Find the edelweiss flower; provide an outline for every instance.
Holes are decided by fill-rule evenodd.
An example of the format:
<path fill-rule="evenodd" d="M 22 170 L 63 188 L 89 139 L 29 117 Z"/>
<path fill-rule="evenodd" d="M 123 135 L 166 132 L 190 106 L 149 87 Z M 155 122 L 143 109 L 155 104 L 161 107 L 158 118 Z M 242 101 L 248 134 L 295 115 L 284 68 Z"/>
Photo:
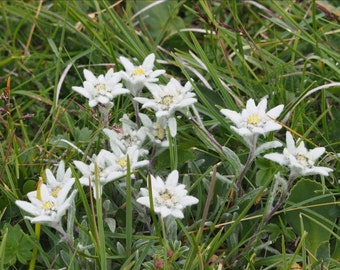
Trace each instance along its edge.
<path fill-rule="evenodd" d="M 199 203 L 198 199 L 192 196 L 188 196 L 184 184 L 178 184 L 178 177 L 179 175 L 177 170 L 173 170 L 168 176 L 165 182 L 159 177 L 155 177 L 151 175 L 152 192 L 153 198 L 154 209 L 156 213 L 160 213 L 162 217 L 165 217 L 171 215 L 177 218 L 183 218 L 184 216 L 182 210 L 187 206 Z M 138 198 L 137 202 L 150 208 L 149 191 L 145 188 L 141 188 L 141 193 L 142 197 Z"/>
<path fill-rule="evenodd" d="M 16 205 L 32 216 L 25 216 L 25 218 L 30 220 L 31 223 L 35 223 L 44 224 L 59 230 L 62 216 L 64 216 L 67 210 L 72 203 L 77 192 L 75 189 L 67 199 L 67 196 L 72 186 L 70 185 L 63 185 L 63 186 L 58 193 L 57 196 L 53 196 L 50 191 L 46 184 L 38 184 L 38 189 L 35 194 L 38 194 L 38 196 L 30 196 L 28 197 L 31 202 L 16 200 Z"/>
<path fill-rule="evenodd" d="M 161 117 L 165 117 L 168 121 L 168 125 L 170 129 L 171 134 L 174 138 L 177 132 L 177 125 L 175 117 L 173 117 L 176 111 L 180 111 L 187 108 L 198 100 L 194 98 L 195 94 L 192 92 L 192 85 L 188 81 L 184 87 L 175 79 L 171 78 L 167 85 L 163 85 L 149 84 L 147 86 L 153 96 L 153 99 L 138 97 L 133 99 L 143 104 L 142 108 L 150 108 L 156 111 L 156 116 L 159 120 Z"/>
<path fill-rule="evenodd" d="M 249 99 L 246 104 L 246 108 L 240 113 L 227 109 L 222 109 L 221 112 L 223 114 L 233 122 L 236 125 L 230 127 L 241 136 L 244 137 L 248 143 L 254 135 L 265 135 L 270 132 L 281 129 L 281 125 L 272 120 L 277 118 L 281 113 L 284 107 L 283 105 L 279 105 L 270 110 L 266 113 L 267 103 L 267 99 L 264 97 L 256 107 L 255 103 L 253 99 Z"/>
<path fill-rule="evenodd" d="M 125 113 L 120 120 L 122 123 L 122 130 L 113 130 L 106 128 L 103 131 L 109 138 L 112 151 L 115 152 L 117 151 L 117 147 L 121 149 L 124 152 L 126 152 L 128 147 L 136 146 L 140 149 L 141 153 L 146 154 L 148 151 L 141 148 L 146 136 L 145 129 L 143 127 L 138 129 L 137 124 L 130 120 Z"/>
<path fill-rule="evenodd" d="M 162 147 L 169 147 L 169 142 L 167 138 L 167 122 L 165 118 L 163 117 L 159 119 L 158 118 L 156 122 L 152 122 L 150 118 L 147 115 L 140 113 L 139 116 L 143 125 L 146 130 L 145 131 L 146 134 L 152 142 Z"/>
<path fill-rule="evenodd" d="M 283 151 L 283 154 L 276 153 L 272 153 L 264 155 L 264 157 L 280 164 L 281 165 L 289 167 L 292 175 L 297 176 L 303 176 L 319 174 L 321 175 L 328 176 L 333 170 L 329 168 L 325 167 L 319 167 L 314 165 L 316 161 L 325 151 L 325 147 L 317 147 L 312 150 L 308 150 L 305 146 L 303 141 L 297 143 L 298 146 L 296 146 L 293 138 L 290 132 L 286 132 L 286 147 Z"/>
<path fill-rule="evenodd" d="M 149 164 L 149 160 L 143 160 L 139 161 L 138 159 L 140 158 L 141 154 L 141 150 L 136 146 L 132 146 L 127 148 L 126 152 L 121 151 L 120 152 L 118 148 L 118 151 L 113 153 L 114 157 L 113 162 L 114 160 L 114 170 L 119 173 L 123 176 L 127 174 L 127 160 L 129 157 L 130 165 L 130 170 L 132 171 L 141 167 L 145 166 Z M 132 178 L 135 175 L 131 175 Z"/>
<path fill-rule="evenodd" d="M 81 161 L 74 161 L 74 164 L 77 168 L 83 175 L 79 180 L 82 185 L 91 186 L 93 193 L 95 200 L 97 196 L 97 189 L 96 180 L 99 181 L 98 185 L 99 189 L 98 194 L 101 195 L 102 191 L 104 185 L 122 176 L 119 172 L 115 171 L 114 168 L 115 163 L 114 162 L 115 156 L 110 152 L 106 150 L 101 150 L 97 156 L 95 155 L 93 156 L 93 160 L 90 165 L 88 165 Z"/>
<path fill-rule="evenodd" d="M 92 107 L 96 106 L 98 103 L 107 107 L 113 107 L 112 99 L 117 96 L 121 94 L 129 93 L 130 91 L 127 89 L 123 88 L 121 82 L 120 84 L 121 77 L 119 73 L 114 73 L 113 69 L 109 69 L 105 75 L 99 75 L 97 79 L 92 72 L 84 68 L 84 75 L 86 80 L 83 83 L 83 87 L 73 86 L 72 89 L 85 97 L 89 99 L 89 106 Z"/>
<path fill-rule="evenodd" d="M 129 155 L 130 163 L 130 167 L 131 171 L 135 169 L 148 164 L 149 162 L 146 160 L 142 161 L 138 161 L 139 155 L 138 147 L 134 146 L 127 149 L 126 153 L 124 153 L 118 148 L 118 153 L 112 153 L 106 150 L 102 149 L 97 156 L 94 155 L 92 163 L 88 165 L 83 162 L 79 161 L 74 161 L 75 165 L 83 175 L 79 180 L 81 184 L 88 186 L 90 185 L 93 190 L 93 195 L 96 200 L 97 196 L 97 190 L 96 180 L 99 181 L 98 184 L 99 189 L 98 194 L 102 196 L 103 186 L 106 184 L 114 180 L 124 177 L 127 173 L 127 158 Z"/>
<path fill-rule="evenodd" d="M 146 57 L 142 65 L 136 66 L 128 59 L 122 56 L 119 59 L 125 69 L 125 72 L 121 72 L 121 76 L 126 83 L 127 88 L 130 89 L 133 96 L 136 96 L 137 91 L 142 89 L 146 83 L 153 83 L 158 81 L 158 76 L 165 73 L 165 70 L 157 70 L 153 71 L 154 63 L 155 59 L 155 55 L 152 53 Z"/>
<path fill-rule="evenodd" d="M 68 168 L 65 172 L 65 164 L 63 160 L 61 160 L 58 166 L 57 172 L 55 177 L 50 169 L 46 169 L 45 171 L 46 179 L 46 185 L 48 189 L 50 194 L 55 197 L 57 197 L 61 189 L 65 186 L 67 186 L 69 190 L 73 185 L 75 181 L 76 180 L 72 177 L 72 173 L 70 168 Z M 37 191 L 32 191 L 27 194 L 28 198 L 32 197 L 37 197 Z"/>

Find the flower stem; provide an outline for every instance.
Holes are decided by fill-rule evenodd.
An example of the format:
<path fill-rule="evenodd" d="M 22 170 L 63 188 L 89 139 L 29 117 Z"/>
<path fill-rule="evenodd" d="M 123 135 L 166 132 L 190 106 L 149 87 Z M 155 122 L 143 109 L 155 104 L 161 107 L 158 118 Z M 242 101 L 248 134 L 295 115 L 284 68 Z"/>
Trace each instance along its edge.
<path fill-rule="evenodd" d="M 73 241 L 71 240 L 69 236 L 63 228 L 60 223 L 58 223 L 55 228 L 61 235 L 61 237 L 62 241 L 63 241 L 68 245 L 72 252 L 75 252 L 75 249 L 73 245 Z"/>
<path fill-rule="evenodd" d="M 31 261 L 30 260 L 29 270 L 34 270 L 35 268 L 36 261 L 38 252 L 38 248 L 36 247 L 33 248 L 33 253 Z M 35 232 L 36 238 L 38 242 L 40 241 L 41 225 L 42 224 L 35 224 Z"/>
<path fill-rule="evenodd" d="M 288 180 L 286 189 L 284 189 L 281 193 L 279 198 L 275 205 L 268 214 L 265 219 L 264 224 L 264 225 L 268 224 L 269 221 L 275 213 L 282 205 L 292 185 L 296 178 L 294 174 L 291 174 Z"/>
<path fill-rule="evenodd" d="M 36 261 L 38 252 L 38 248 L 34 246 L 32 258 L 30 262 L 29 269 L 30 270 L 34 270 L 35 268 Z M 42 177 L 39 177 L 37 188 L 37 193 L 36 198 L 39 200 L 41 200 L 41 187 L 43 183 L 43 181 Z M 36 224 L 35 227 L 35 232 L 36 238 L 38 242 L 40 241 L 41 229 L 41 224 Z"/>
<path fill-rule="evenodd" d="M 235 182 L 235 184 L 238 190 L 239 196 L 241 196 L 243 192 L 241 184 L 242 184 L 242 180 L 243 180 L 247 172 L 251 166 L 252 162 L 254 161 L 255 155 L 256 145 L 257 139 L 257 135 L 253 135 L 252 141 L 250 147 L 250 151 L 246 162 L 243 168 L 243 169 L 237 178 L 237 179 Z"/>
<path fill-rule="evenodd" d="M 245 250 L 249 250 L 249 249 L 251 246 L 259 236 L 260 234 L 259 235 L 260 230 L 263 225 L 267 225 L 270 220 L 274 215 L 276 212 L 282 205 L 290 189 L 296 178 L 296 175 L 294 174 L 290 174 L 290 176 L 288 180 L 286 189 L 284 189 L 281 193 L 279 198 L 275 205 L 271 210 L 266 216 L 263 223 L 262 221 L 257 227 L 253 235 L 253 237 L 251 237 L 249 241 L 245 247 Z"/>
<path fill-rule="evenodd" d="M 131 180 L 130 163 L 130 159 L 128 155 L 127 157 L 127 167 L 126 186 L 126 250 L 127 256 L 128 258 L 131 254 L 132 240 L 132 199 Z"/>
<path fill-rule="evenodd" d="M 169 126 L 167 129 L 168 134 L 169 146 L 170 161 L 170 165 L 171 171 L 177 169 L 177 163 L 178 159 L 177 155 L 176 140 L 176 139 L 171 137 L 170 130 Z"/>
<path fill-rule="evenodd" d="M 218 150 L 222 153 L 224 153 L 222 146 L 216 140 L 206 129 L 204 126 L 203 122 L 202 122 L 199 114 L 195 106 L 192 105 L 191 108 L 195 115 L 196 119 L 193 117 L 189 117 L 189 120 L 203 132 L 203 133 Z"/>
<path fill-rule="evenodd" d="M 165 227 L 165 223 L 163 218 L 164 217 L 160 216 L 160 220 L 162 229 L 163 238 L 164 254 L 164 268 L 162 269 L 167 270 L 168 268 L 168 260 L 167 249 L 168 251 L 167 247 L 168 245 L 167 240 L 167 236 Z"/>

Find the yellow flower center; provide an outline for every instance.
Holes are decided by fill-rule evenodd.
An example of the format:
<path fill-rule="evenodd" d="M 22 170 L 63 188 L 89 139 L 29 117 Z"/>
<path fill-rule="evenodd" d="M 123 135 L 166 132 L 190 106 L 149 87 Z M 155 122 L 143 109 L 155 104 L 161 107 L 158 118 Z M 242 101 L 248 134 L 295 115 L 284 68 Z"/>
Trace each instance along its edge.
<path fill-rule="evenodd" d="M 257 125 L 260 121 L 260 117 L 259 115 L 255 113 L 255 114 L 250 115 L 248 119 L 248 123 L 253 125 Z"/>
<path fill-rule="evenodd" d="M 58 195 L 58 194 L 62 188 L 59 186 L 55 187 L 53 190 L 52 188 L 51 194 L 53 197 L 57 197 Z"/>
<path fill-rule="evenodd" d="M 165 137 L 165 130 L 162 128 L 161 128 L 159 123 L 155 123 L 157 124 L 154 124 L 153 129 L 153 135 L 161 140 L 163 140 Z"/>
<path fill-rule="evenodd" d="M 296 158 L 298 162 L 299 162 L 305 166 L 309 167 L 310 168 L 314 166 L 314 161 L 307 156 L 306 156 L 302 154 L 298 154 Z"/>
<path fill-rule="evenodd" d="M 163 140 L 165 136 L 165 130 L 161 128 L 160 127 L 157 131 L 157 135 L 156 136 L 161 140 Z"/>
<path fill-rule="evenodd" d="M 307 158 L 306 157 L 302 155 L 298 155 L 297 158 L 298 161 L 302 162 L 306 162 L 307 160 Z"/>
<path fill-rule="evenodd" d="M 165 193 L 161 195 L 161 198 L 165 201 L 167 201 L 171 199 L 171 195 L 167 193 Z"/>
<path fill-rule="evenodd" d="M 160 197 L 156 202 L 156 203 L 167 207 L 170 208 L 174 207 L 177 203 L 177 199 L 175 194 L 171 191 L 167 189 L 166 188 L 165 192 L 159 194 L 160 196 Z"/>
<path fill-rule="evenodd" d="M 162 99 L 162 104 L 168 106 L 172 104 L 173 102 L 173 96 L 169 95 L 165 95 Z"/>
<path fill-rule="evenodd" d="M 144 72 L 142 68 L 140 67 L 138 67 L 134 70 L 133 75 L 135 76 L 144 75 Z"/>
<path fill-rule="evenodd" d="M 126 167 L 127 165 L 127 161 L 125 157 L 120 157 L 118 160 L 118 164 L 122 167 Z"/>
<path fill-rule="evenodd" d="M 54 203 L 51 201 L 46 201 L 45 203 L 44 201 L 42 205 L 44 210 L 52 210 L 54 206 Z"/>
<path fill-rule="evenodd" d="M 94 95 L 95 93 L 95 96 L 104 95 L 106 95 L 107 92 L 109 92 L 108 89 L 107 89 L 105 84 L 97 83 L 98 84 L 94 84 L 95 91 Z"/>

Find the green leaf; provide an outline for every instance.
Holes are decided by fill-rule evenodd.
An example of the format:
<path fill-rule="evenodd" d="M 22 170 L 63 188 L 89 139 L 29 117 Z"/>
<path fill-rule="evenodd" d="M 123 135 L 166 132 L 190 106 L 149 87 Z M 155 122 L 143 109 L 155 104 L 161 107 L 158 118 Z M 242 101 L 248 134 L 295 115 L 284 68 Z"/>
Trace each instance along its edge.
<path fill-rule="evenodd" d="M 15 264 L 17 260 L 22 264 L 26 264 L 28 260 L 32 259 L 32 254 L 33 244 L 28 235 L 24 234 L 19 225 L 18 224 L 14 226 L 9 225 L 5 225 L 5 229 L 1 232 L 5 232 L 7 238 L 4 244 L 5 246 L 5 253 L 0 255 L 4 257 L 4 263 L 10 265 Z"/>
<path fill-rule="evenodd" d="M 256 172 L 256 178 L 255 182 L 257 187 L 262 186 L 264 185 L 269 177 L 273 178 L 273 174 L 272 170 L 268 169 L 261 169 Z"/>
<path fill-rule="evenodd" d="M 330 257 L 330 245 L 329 241 L 321 242 L 316 252 L 316 257 L 317 257 L 319 261 L 324 261 L 329 259 Z"/>
<path fill-rule="evenodd" d="M 29 180 L 25 181 L 25 182 L 23 186 L 23 193 L 26 194 L 29 192 L 30 192 L 36 189 L 37 185 L 37 181 L 32 180 Z"/>
<path fill-rule="evenodd" d="M 286 209 L 288 205 L 291 209 L 286 212 L 286 218 L 288 222 L 299 235 L 302 235 L 301 228 L 308 233 L 305 243 L 308 250 L 316 257 L 320 243 L 329 242 L 332 230 L 334 229 L 335 218 L 332 214 L 332 209 L 333 207 L 328 204 L 335 202 L 335 198 L 330 193 L 323 185 L 315 181 L 304 179 L 302 179 L 293 187 L 287 200 Z"/>

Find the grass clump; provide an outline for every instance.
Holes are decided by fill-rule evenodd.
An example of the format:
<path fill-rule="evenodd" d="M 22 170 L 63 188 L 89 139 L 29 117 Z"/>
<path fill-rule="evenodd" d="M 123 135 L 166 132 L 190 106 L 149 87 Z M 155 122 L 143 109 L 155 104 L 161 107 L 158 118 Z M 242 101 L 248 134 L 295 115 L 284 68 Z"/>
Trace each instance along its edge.
<path fill-rule="evenodd" d="M 338 231 L 339 163 L 339 92 L 340 80 L 338 40 L 339 21 L 336 1 L 199 1 L 57 1 L 1 1 L 0 72 L 1 95 L 0 100 L 0 236 L 0 268 L 7 269 L 184 269 L 338 269 L 340 256 Z"/>

